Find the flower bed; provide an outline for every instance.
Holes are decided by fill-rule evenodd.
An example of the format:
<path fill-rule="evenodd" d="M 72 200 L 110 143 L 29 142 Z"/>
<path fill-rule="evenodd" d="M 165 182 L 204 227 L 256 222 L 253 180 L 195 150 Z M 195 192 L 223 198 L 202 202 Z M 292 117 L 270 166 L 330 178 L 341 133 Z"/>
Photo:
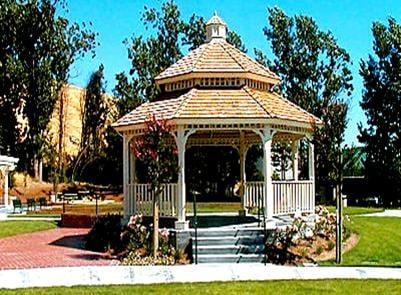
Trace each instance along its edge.
<path fill-rule="evenodd" d="M 166 265 L 183 264 L 187 263 L 186 255 L 181 251 L 176 250 L 175 245 L 175 237 L 166 229 L 159 230 L 159 247 L 155 258 L 152 254 L 152 225 L 144 225 L 142 216 L 131 216 L 127 225 L 121 227 L 121 216 L 113 215 L 109 215 L 97 220 L 87 237 L 87 241 L 86 245 L 88 249 L 98 251 L 108 251 L 112 257 L 120 259 L 122 265 Z"/>
<path fill-rule="evenodd" d="M 266 253 L 268 262 L 276 264 L 295 264 L 318 261 L 321 256 L 331 250 L 335 247 L 336 221 L 336 217 L 334 213 L 330 213 L 324 206 L 317 206 L 315 215 L 307 216 L 303 216 L 295 219 L 292 224 L 284 229 L 279 229 L 275 230 L 270 238 L 266 242 Z M 350 233 L 347 228 L 343 225 L 343 234 L 344 240 L 348 240 Z"/>
<path fill-rule="evenodd" d="M 123 245 L 124 251 L 121 256 L 122 265 L 173 265 L 177 263 L 186 263 L 184 256 L 181 252 L 175 249 L 175 240 L 167 229 L 163 229 L 159 231 L 159 247 L 156 258 L 152 256 L 152 225 L 148 226 L 143 225 L 143 221 L 141 216 L 136 215 L 131 217 L 127 225 L 121 234 L 121 240 Z"/>

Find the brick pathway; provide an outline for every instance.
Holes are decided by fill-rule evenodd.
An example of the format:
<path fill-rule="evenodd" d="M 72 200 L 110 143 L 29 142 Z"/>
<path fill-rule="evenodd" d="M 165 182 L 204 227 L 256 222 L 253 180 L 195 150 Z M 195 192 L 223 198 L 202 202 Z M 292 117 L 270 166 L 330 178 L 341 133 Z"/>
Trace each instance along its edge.
<path fill-rule="evenodd" d="M 55 229 L 0 239 L 0 269 L 14 269 L 43 267 L 72 266 L 115 265 L 119 263 L 115 260 L 107 259 L 103 254 L 89 251 L 83 249 L 84 242 L 83 238 L 89 229 L 61 228 Z"/>

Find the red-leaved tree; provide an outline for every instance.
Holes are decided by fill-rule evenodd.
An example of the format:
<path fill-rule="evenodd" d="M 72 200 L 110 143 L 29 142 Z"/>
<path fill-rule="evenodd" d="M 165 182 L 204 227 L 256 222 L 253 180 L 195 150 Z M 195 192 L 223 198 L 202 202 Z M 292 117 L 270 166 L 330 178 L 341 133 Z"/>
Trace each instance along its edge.
<path fill-rule="evenodd" d="M 148 117 L 145 123 L 145 132 L 135 140 L 132 150 L 137 158 L 145 167 L 146 178 L 149 180 L 150 186 L 154 196 L 153 201 L 153 254 L 156 258 L 159 246 L 158 234 L 159 228 L 159 210 L 160 196 L 162 193 L 164 188 L 163 184 L 166 183 L 171 182 L 177 169 L 176 152 L 175 144 L 171 142 L 172 137 L 171 133 L 173 126 L 163 119 L 158 118 L 153 114 Z"/>

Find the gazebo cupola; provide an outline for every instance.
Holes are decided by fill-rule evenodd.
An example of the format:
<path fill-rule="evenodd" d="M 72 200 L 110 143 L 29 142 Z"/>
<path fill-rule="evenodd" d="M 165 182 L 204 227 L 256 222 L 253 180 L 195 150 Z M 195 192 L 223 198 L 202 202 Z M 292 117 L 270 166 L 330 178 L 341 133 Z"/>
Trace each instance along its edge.
<path fill-rule="evenodd" d="M 162 91 L 157 101 L 144 103 L 115 122 L 113 126 L 124 138 L 124 202 L 125 215 L 136 214 L 151 214 L 151 199 L 148 184 L 137 184 L 135 174 L 135 159 L 129 148 L 133 140 L 144 132 L 144 124 L 151 113 L 170 122 L 176 127 L 172 134 L 178 151 L 178 183 L 167 184 L 162 199 L 161 214 L 177 217 L 176 228 L 186 229 L 189 224 L 186 220 L 185 151 L 190 146 L 234 146 L 239 152 L 241 182 L 243 186 L 241 192 L 242 214 L 259 202 L 261 195 L 266 219 L 273 220 L 275 216 L 282 214 L 291 214 L 314 211 L 314 193 L 313 144 L 309 149 L 309 178 L 305 180 L 298 180 L 298 148 L 299 140 L 304 137 L 310 139 L 315 127 L 322 123 L 319 119 L 276 93 L 273 86 L 279 83 L 279 77 L 266 67 L 260 64 L 227 42 L 226 38 L 227 26 L 216 13 L 207 23 L 207 31 L 206 42 L 157 75 L 154 79 Z M 293 148 L 292 180 L 288 181 L 272 181 L 271 145 L 273 140 L 289 142 Z M 255 144 L 262 144 L 264 155 L 263 168 L 264 180 L 259 182 L 246 182 L 245 161 L 248 148 Z"/>
<path fill-rule="evenodd" d="M 207 22 L 206 27 L 206 42 L 217 41 L 226 39 L 227 30 L 227 26 L 221 19 L 217 14 L 217 12 L 215 12 L 213 17 Z"/>

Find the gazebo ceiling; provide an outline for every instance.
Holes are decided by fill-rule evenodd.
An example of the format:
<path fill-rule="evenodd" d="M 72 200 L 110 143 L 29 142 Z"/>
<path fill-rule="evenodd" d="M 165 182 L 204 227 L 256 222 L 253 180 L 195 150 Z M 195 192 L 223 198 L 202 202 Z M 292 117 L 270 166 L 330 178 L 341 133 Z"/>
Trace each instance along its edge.
<path fill-rule="evenodd" d="M 195 132 L 188 140 L 188 146 L 205 146 L 209 145 L 214 146 L 230 146 L 239 147 L 241 141 L 240 136 L 240 132 L 244 133 L 243 134 L 243 143 L 246 145 L 251 145 L 260 143 L 260 139 L 259 135 L 252 131 L 248 130 L 221 130 L 217 131 L 213 130 L 203 130 Z M 283 132 L 278 132 L 274 137 L 273 142 L 284 142 L 289 143 L 303 138 L 303 135 Z"/>

